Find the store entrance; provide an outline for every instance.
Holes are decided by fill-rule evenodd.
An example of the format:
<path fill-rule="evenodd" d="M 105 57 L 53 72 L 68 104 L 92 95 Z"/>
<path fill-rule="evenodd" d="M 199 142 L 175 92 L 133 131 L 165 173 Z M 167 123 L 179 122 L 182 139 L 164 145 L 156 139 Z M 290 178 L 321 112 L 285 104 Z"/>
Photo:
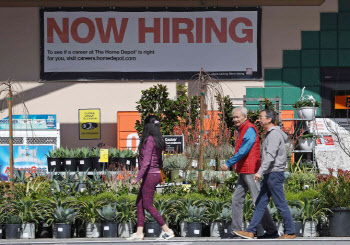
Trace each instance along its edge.
<path fill-rule="evenodd" d="M 350 118 L 350 67 L 344 67 L 340 68 L 336 67 L 334 68 L 321 68 L 320 74 L 321 82 L 321 89 L 322 117 L 335 118 Z"/>

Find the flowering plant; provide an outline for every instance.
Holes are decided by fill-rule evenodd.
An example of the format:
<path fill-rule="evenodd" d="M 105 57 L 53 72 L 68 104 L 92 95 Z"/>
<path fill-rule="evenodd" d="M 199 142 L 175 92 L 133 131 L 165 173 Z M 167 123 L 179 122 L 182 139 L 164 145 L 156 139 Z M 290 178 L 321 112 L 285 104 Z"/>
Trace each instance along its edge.
<path fill-rule="evenodd" d="M 329 169 L 329 174 L 325 176 L 321 176 L 319 179 L 321 182 L 321 186 L 320 193 L 326 202 L 329 208 L 350 208 L 350 171 L 345 171 L 340 169 L 339 168 L 335 177 L 335 172 L 333 169 Z"/>

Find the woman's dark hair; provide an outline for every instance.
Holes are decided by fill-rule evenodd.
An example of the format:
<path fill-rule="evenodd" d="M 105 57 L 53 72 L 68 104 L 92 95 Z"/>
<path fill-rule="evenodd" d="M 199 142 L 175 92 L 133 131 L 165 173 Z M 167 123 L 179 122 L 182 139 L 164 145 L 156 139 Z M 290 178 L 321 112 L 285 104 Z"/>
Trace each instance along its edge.
<path fill-rule="evenodd" d="M 139 152 L 140 152 L 145 141 L 149 135 L 153 136 L 155 140 L 156 144 L 156 147 L 160 149 L 164 149 L 165 147 L 165 143 L 160 130 L 159 121 L 158 117 L 154 115 L 151 115 L 147 116 L 144 122 L 143 132 L 142 134 L 138 148 Z"/>

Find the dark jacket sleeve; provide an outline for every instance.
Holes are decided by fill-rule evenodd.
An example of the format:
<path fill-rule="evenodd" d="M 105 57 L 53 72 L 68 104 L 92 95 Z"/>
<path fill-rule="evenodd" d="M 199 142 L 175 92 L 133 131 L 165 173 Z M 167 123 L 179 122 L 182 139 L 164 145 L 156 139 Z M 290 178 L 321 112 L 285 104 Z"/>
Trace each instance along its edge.
<path fill-rule="evenodd" d="M 140 169 L 135 181 L 138 182 L 146 176 L 147 172 L 147 171 L 150 167 L 151 163 L 153 150 L 154 150 L 156 145 L 153 137 L 148 137 L 144 144 L 142 153 L 143 155 L 143 159 L 141 163 L 139 163 L 140 167 Z"/>

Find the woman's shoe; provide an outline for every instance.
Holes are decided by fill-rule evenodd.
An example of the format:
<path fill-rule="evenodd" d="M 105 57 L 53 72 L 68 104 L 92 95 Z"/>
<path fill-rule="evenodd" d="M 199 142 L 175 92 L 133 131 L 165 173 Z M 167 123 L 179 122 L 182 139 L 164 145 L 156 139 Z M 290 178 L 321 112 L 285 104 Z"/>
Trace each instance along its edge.
<path fill-rule="evenodd" d="M 128 240 L 144 240 L 144 234 L 140 235 L 136 234 L 138 233 L 134 233 L 129 237 L 125 239 Z"/>
<path fill-rule="evenodd" d="M 159 237 L 160 238 L 155 239 L 158 240 L 167 240 L 172 238 L 175 237 L 173 230 L 172 231 L 171 229 L 167 232 L 162 231 Z"/>

